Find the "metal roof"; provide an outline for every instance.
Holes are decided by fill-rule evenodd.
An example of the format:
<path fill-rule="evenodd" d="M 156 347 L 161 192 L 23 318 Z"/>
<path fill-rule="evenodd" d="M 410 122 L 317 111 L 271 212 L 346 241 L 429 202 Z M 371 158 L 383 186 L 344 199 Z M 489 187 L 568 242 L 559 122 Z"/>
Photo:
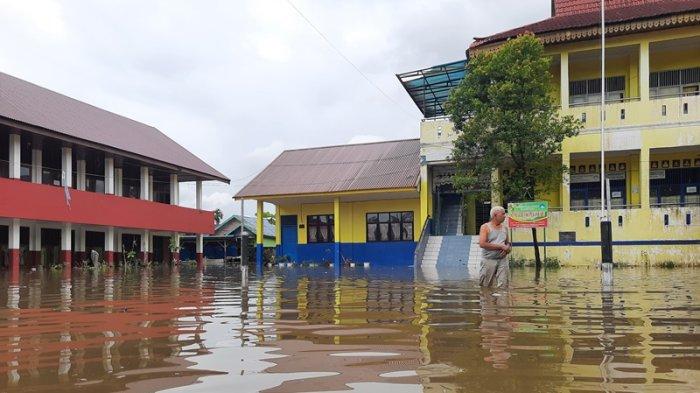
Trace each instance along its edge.
<path fill-rule="evenodd" d="M 425 118 L 430 118 L 445 115 L 444 104 L 453 88 L 457 86 L 465 76 L 467 59 L 445 64 L 419 70 L 398 74 L 397 77 L 400 81 L 416 105 L 423 114 Z"/>
<path fill-rule="evenodd" d="M 233 215 L 228 218 L 220 223 L 215 229 L 215 236 L 226 236 L 231 235 L 240 228 L 240 224 L 232 231 L 227 231 L 227 233 L 220 233 L 221 229 L 225 228 L 230 221 L 235 220 L 240 223 L 240 215 Z M 256 217 L 252 216 L 245 216 L 244 226 L 246 230 L 254 234 L 258 233 L 257 232 L 257 222 Z M 263 218 L 263 233 L 264 237 L 276 237 L 276 232 L 275 225 L 271 223 L 267 220 Z"/>
<path fill-rule="evenodd" d="M 0 73 L 0 117 L 55 133 L 57 137 L 65 136 L 111 148 L 193 172 L 205 179 L 229 182 L 227 177 L 200 159 L 157 129 L 153 127 L 93 106 L 4 73 Z"/>
<path fill-rule="evenodd" d="M 563 30 L 596 26 L 601 25 L 599 6 L 591 10 L 557 15 L 535 23 L 519 27 L 485 37 L 476 37 L 469 49 L 474 49 L 488 44 L 503 41 L 528 32 L 539 34 Z M 665 0 L 642 3 L 636 3 L 626 6 L 620 6 L 606 10 L 605 16 L 606 24 L 624 23 L 636 20 L 653 18 L 661 16 L 696 11 L 700 10 L 700 0 Z M 659 28 L 663 27 L 650 24 L 649 28 Z M 693 20 L 689 20 L 688 23 L 698 23 Z M 572 34 L 572 39 L 578 36 Z"/>
<path fill-rule="evenodd" d="M 416 188 L 418 184 L 420 147 L 419 139 L 404 140 L 359 144 L 334 146 L 284 151 L 259 174 L 236 194 L 234 198 L 251 198 L 256 197 L 335 192 L 396 188 Z"/>

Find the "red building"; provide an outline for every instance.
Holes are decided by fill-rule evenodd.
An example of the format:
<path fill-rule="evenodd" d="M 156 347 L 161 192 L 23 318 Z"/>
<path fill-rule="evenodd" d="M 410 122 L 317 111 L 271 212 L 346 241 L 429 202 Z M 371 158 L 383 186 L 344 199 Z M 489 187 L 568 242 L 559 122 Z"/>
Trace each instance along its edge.
<path fill-rule="evenodd" d="M 87 259 L 92 249 L 98 251 L 109 265 L 121 259 L 124 253 L 135 251 L 144 260 L 167 260 L 180 257 L 169 252 L 171 241 L 178 245 L 181 233 L 198 233 L 197 256 L 201 260 L 201 235 L 214 233 L 213 212 L 201 210 L 202 181 L 220 181 L 228 183 L 229 179 L 155 128 L 95 107 L 0 72 L 0 262 L 12 267 L 59 263 L 69 266 Z M 179 206 L 179 182 L 196 182 L 196 210 Z"/>

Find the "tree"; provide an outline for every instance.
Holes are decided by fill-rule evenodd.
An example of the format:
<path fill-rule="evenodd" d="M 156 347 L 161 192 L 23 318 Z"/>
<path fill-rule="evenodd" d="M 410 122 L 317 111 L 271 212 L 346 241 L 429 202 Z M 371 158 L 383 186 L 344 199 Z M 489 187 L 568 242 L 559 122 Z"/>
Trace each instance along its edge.
<path fill-rule="evenodd" d="M 276 220 L 275 213 L 268 212 L 264 211 L 263 214 L 263 218 L 269 222 L 271 224 L 276 224 Z"/>
<path fill-rule="evenodd" d="M 221 211 L 222 210 L 218 208 L 214 210 L 214 215 L 215 225 L 219 225 L 223 217 L 223 212 Z"/>
<path fill-rule="evenodd" d="M 534 35 L 528 34 L 511 40 L 495 51 L 478 53 L 470 59 L 466 76 L 452 92 L 446 103 L 446 110 L 455 126 L 458 135 L 452 151 L 452 158 L 456 165 L 456 172 L 453 179 L 455 187 L 463 192 L 477 189 L 482 190 L 492 187 L 501 191 L 505 201 L 533 201 L 537 195 L 558 188 L 566 168 L 553 156 L 560 151 L 564 138 L 576 136 L 581 128 L 581 123 L 570 116 L 561 117 L 551 95 L 550 57 L 545 56 L 543 44 Z M 493 170 L 509 169 L 509 176 L 494 181 L 491 176 Z M 535 228 L 532 231 L 537 269 L 541 266 Z"/>

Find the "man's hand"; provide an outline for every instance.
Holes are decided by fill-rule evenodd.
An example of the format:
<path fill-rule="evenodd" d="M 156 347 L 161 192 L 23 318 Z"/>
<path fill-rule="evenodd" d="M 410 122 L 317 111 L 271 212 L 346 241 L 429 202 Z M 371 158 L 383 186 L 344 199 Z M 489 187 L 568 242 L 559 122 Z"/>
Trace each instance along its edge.
<path fill-rule="evenodd" d="M 507 255 L 511 252 L 512 246 L 509 244 L 503 244 L 502 246 L 501 244 L 501 249 L 500 254 L 499 254 L 501 258 L 506 256 Z"/>

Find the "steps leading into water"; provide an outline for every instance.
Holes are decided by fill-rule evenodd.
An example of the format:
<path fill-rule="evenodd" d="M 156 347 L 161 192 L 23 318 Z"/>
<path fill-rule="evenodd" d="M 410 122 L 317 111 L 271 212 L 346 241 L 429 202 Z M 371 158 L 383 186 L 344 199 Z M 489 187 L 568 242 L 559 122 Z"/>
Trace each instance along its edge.
<path fill-rule="evenodd" d="M 473 268 L 478 266 L 480 262 L 481 250 L 478 245 L 478 236 L 458 235 L 447 235 L 443 236 L 429 236 L 423 257 L 419 267 L 456 267 L 461 266 Z"/>

